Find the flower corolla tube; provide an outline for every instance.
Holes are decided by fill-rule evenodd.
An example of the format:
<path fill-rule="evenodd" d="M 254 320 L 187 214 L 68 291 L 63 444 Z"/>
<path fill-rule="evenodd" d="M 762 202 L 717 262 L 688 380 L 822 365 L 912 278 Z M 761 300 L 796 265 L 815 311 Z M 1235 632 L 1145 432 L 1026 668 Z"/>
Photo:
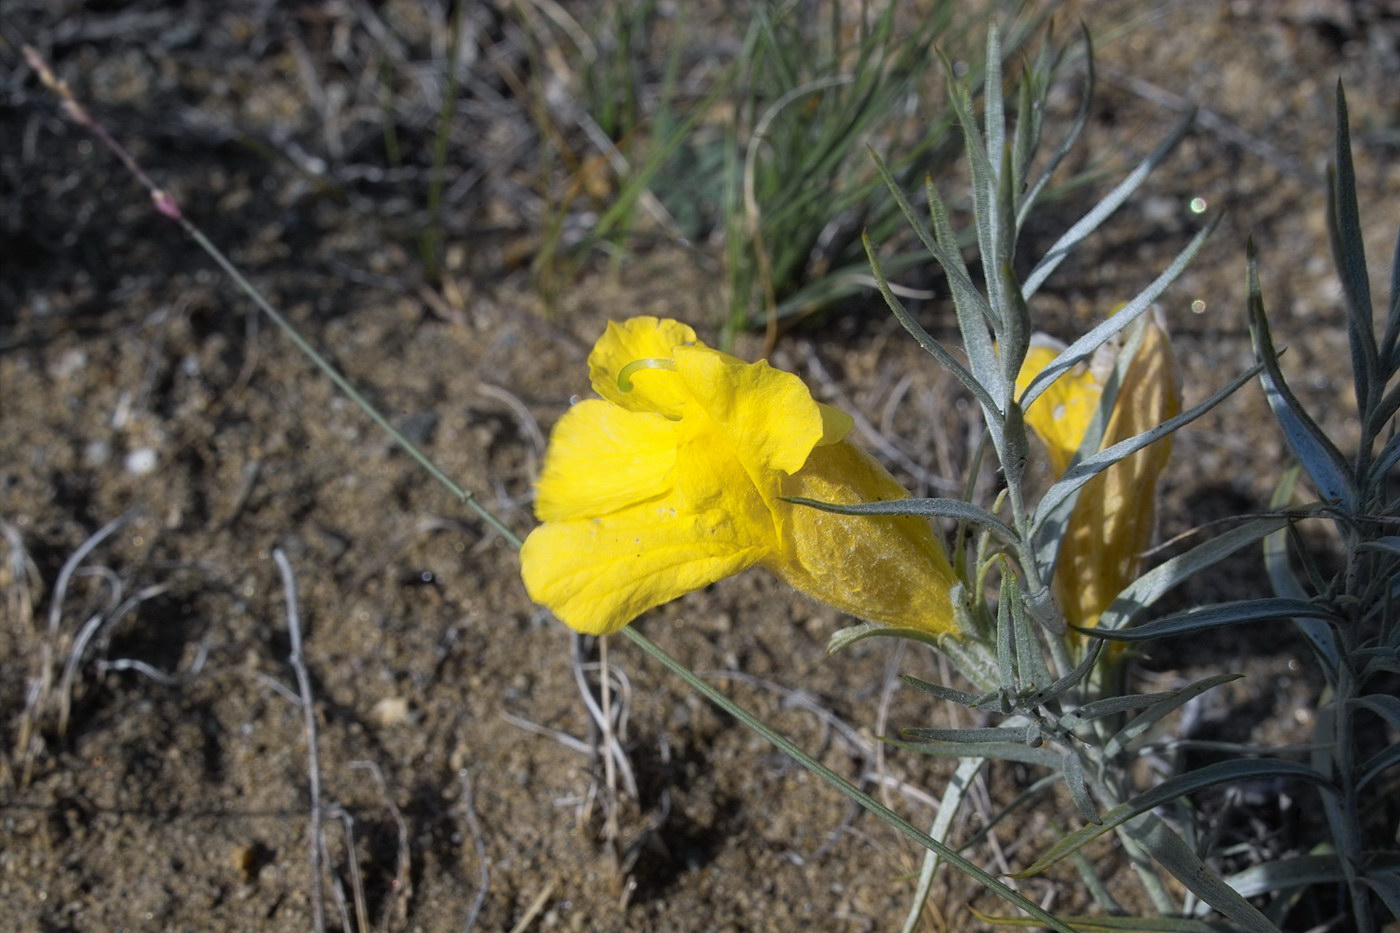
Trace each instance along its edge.
<path fill-rule="evenodd" d="M 529 595 L 577 631 L 598 635 L 616 632 L 646 610 L 756 565 L 765 567 L 802 593 L 869 622 L 935 634 L 956 633 L 950 596 L 954 576 L 941 543 L 927 520 L 913 516 L 845 516 L 785 501 L 797 497 L 844 505 L 904 498 L 910 494 L 875 461 L 845 438 L 853 425 L 849 415 L 816 401 L 800 378 L 761 361 L 752 364 L 705 346 L 685 323 L 651 317 L 610 323 L 588 358 L 591 382 L 600 398 L 576 402 L 554 427 L 537 485 L 535 512 L 542 523 L 528 535 L 521 553 L 523 579 Z"/>
<path fill-rule="evenodd" d="M 1170 434 L 1100 472 L 1083 486 L 1065 529 L 1051 588 L 1069 623 L 1090 628 L 1121 590 L 1139 576 L 1143 556 L 1154 531 L 1156 486 L 1170 456 Z M 1123 375 L 1100 450 L 1157 426 L 1180 412 L 1181 403 L 1167 335 L 1162 325 L 1149 316 L 1141 326 L 1142 335 L 1133 357 L 1119 370 Z M 1098 353 L 1090 366 L 1079 365 L 1058 378 L 1025 412 L 1025 421 L 1045 445 L 1055 478 L 1062 476 L 1081 446 L 1100 404 L 1106 380 L 1117 364 L 1115 350 Z M 1019 395 L 1064 347 L 1036 335 L 1016 382 Z"/>

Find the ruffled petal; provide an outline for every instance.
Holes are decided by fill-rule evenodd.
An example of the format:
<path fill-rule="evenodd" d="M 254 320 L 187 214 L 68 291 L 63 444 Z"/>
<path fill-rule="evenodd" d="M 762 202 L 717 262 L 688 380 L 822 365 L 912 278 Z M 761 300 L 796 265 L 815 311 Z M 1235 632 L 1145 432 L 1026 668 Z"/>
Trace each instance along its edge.
<path fill-rule="evenodd" d="M 957 632 L 950 592 L 955 578 L 941 543 L 926 518 L 903 516 L 848 516 L 780 501 L 777 510 L 781 518 L 781 549 L 765 565 L 797 590 L 859 618 L 893 627 L 912 628 L 939 634 Z M 909 493 L 870 456 L 852 444 L 844 442 L 815 449 L 803 469 L 782 481 L 783 495 L 840 504 L 906 499 Z"/>
<path fill-rule="evenodd" d="M 678 321 L 641 315 L 623 322 L 609 322 L 605 332 L 595 345 L 588 359 L 590 377 L 594 390 L 603 398 L 629 410 L 655 412 L 673 416 L 680 414 L 687 399 L 685 390 L 673 373 L 663 369 L 640 369 L 631 375 L 632 391 L 624 392 L 619 388 L 618 377 L 624 368 L 638 360 L 670 360 L 676 347 L 687 345 L 702 346 L 693 329 Z"/>
<path fill-rule="evenodd" d="M 751 364 L 707 348 L 677 347 L 673 356 L 678 376 L 696 405 L 717 428 L 717 443 L 727 444 L 760 488 L 768 484 L 760 474 L 774 470 L 789 474 L 801 469 L 809 454 L 827 433 L 827 418 L 798 376 L 775 369 L 763 360 Z M 832 431 L 840 430 L 839 419 L 833 418 Z"/>
<path fill-rule="evenodd" d="M 585 400 L 570 407 L 553 429 L 538 483 L 535 510 L 537 517 L 546 522 L 604 515 L 667 493 L 671 487 L 671 474 L 676 461 L 678 425 L 659 414 L 629 411 L 601 400 Z"/>
<path fill-rule="evenodd" d="M 720 509 L 686 512 L 655 501 L 626 509 L 603 518 L 553 522 L 538 527 L 526 538 L 521 554 L 523 580 L 531 599 L 548 607 L 571 628 L 589 634 L 601 635 L 615 632 L 649 609 L 753 566 L 765 556 L 764 544 L 749 539 L 745 525 Z"/>

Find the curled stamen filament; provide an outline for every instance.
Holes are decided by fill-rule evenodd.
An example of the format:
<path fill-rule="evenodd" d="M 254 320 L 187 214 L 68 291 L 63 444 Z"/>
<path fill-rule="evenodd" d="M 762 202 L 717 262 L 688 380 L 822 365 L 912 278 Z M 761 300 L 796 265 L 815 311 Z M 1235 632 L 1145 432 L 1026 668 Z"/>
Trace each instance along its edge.
<path fill-rule="evenodd" d="M 641 358 L 633 361 L 625 365 L 619 372 L 617 382 L 619 390 L 625 393 L 632 391 L 634 387 L 631 376 L 640 370 L 661 370 L 676 371 L 676 366 L 673 360 L 658 358 Z"/>

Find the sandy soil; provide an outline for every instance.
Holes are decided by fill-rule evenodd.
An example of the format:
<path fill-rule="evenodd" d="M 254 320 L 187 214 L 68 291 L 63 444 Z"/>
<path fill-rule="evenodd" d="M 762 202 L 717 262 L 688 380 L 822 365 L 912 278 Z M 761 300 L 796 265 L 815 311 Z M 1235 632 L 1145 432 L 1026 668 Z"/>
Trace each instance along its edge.
<path fill-rule="evenodd" d="M 40 46 L 99 115 L 259 286 L 440 465 L 521 534 L 530 528 L 530 485 L 548 427 L 587 382 L 582 359 L 607 318 L 650 312 L 687 319 L 714 334 L 720 313 L 712 258 L 662 244 L 613 267 L 587 267 L 547 314 L 525 266 L 542 230 L 522 102 L 485 57 L 470 65 L 452 147 L 446 240 L 451 286 L 427 290 L 416 252 L 427 172 L 417 164 L 390 173 L 361 73 L 373 21 L 388 23 L 412 62 L 440 55 L 441 29 L 418 3 L 292 5 L 12 3 L 0 25 L 0 511 L 7 533 L 0 649 L 0 898 L 14 930 L 307 930 L 312 923 L 307 740 L 292 669 L 285 592 L 271 553 L 282 548 L 295 572 L 316 723 L 329 865 L 349 891 L 357 870 L 370 923 L 389 930 L 896 930 L 912 889 L 917 852 L 703 702 L 623 641 L 609 651 L 636 795 L 610 789 L 575 678 L 597 678 L 597 646 L 583 645 L 524 598 L 513 551 L 411 464 L 276 332 L 86 135 L 63 120 L 16 53 L 20 41 Z M 1400 103 L 1385 82 L 1400 73 L 1400 22 L 1382 3 L 1208 2 L 1181 2 L 1101 44 L 1102 87 L 1077 168 L 1127 166 L 1147 152 L 1188 101 L 1204 116 L 1173 159 L 1037 299 L 1047 330 L 1070 335 L 1148 282 L 1211 213 L 1229 212 L 1210 245 L 1164 303 L 1191 402 L 1249 364 L 1243 305 L 1245 236 L 1257 239 L 1270 309 L 1304 398 L 1345 438 L 1350 395 L 1338 288 L 1330 272 L 1319 181 L 1330 142 L 1333 81 L 1347 81 L 1373 283 L 1384 288 L 1399 195 Z M 640 623 L 651 637 L 838 769 L 925 823 L 945 767 L 881 749 L 875 735 L 901 726 L 947 723 L 949 712 L 896 685 L 894 670 L 934 677 L 938 659 L 869 642 L 833 659 L 822 648 L 842 619 L 755 574 L 725 582 L 651 614 Z M 911 484 L 928 490 L 961 468 L 970 429 L 947 381 L 875 304 L 858 304 L 829 323 L 783 340 L 775 360 L 869 423 L 867 438 Z M 1254 388 L 1181 434 L 1166 486 L 1165 534 L 1266 504 L 1284 449 Z M 1195 717 L 1202 735 L 1283 737 L 1303 726 L 1313 681 L 1295 641 L 1246 631 L 1208 644 L 1155 650 L 1143 671 L 1157 685 L 1234 663 L 1252 675 Z M 1023 864 L 1049 832 L 1042 819 L 1000 828 L 979 859 Z M 936 896 L 929 929 L 971 930 L 968 883 L 950 877 Z M 1263 585 L 1252 557 L 1197 585 L 1184 600 L 1253 592 Z M 1089 202 L 1066 197 L 1040 220 L 1027 246 L 1043 248 Z M 516 20 L 482 5 L 479 34 L 510 55 Z M 434 112 L 400 114 L 404 151 L 426 151 Z M 112 521 L 121 524 L 91 550 L 57 602 L 59 571 Z M 54 678 L 50 704 L 26 718 L 26 691 L 42 673 Z M 1082 896 L 1035 879 L 1022 890 L 1068 908 Z M 918 306 L 932 330 L 949 332 L 950 308 L 938 300 Z M 63 681 L 63 662 L 91 618 L 102 623 Z M 990 800 L 1027 778 L 1018 768 L 993 769 Z M 1122 15 L 1120 2 L 1082 3 L 1089 26 Z"/>

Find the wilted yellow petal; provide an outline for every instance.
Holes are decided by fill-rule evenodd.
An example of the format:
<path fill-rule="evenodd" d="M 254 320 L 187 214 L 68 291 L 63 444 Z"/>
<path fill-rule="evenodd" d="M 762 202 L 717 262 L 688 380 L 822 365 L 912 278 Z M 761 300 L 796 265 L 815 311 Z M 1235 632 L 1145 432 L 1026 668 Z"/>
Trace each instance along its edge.
<path fill-rule="evenodd" d="M 1087 366 L 1080 363 L 1054 381 L 1036 400 L 1025 413 L 1026 424 L 1032 428 L 1045 445 L 1056 476 L 1064 473 L 1081 444 L 1099 404 L 1103 389 Z M 1016 382 L 1017 395 L 1026 390 L 1032 380 L 1058 356 L 1061 348 L 1042 344 L 1031 346 Z"/>
<path fill-rule="evenodd" d="M 1054 590 L 1070 622 L 1091 627 L 1120 591 L 1139 574 L 1143 555 L 1153 535 L 1157 482 L 1169 459 L 1172 439 L 1168 436 L 1126 458 L 1092 479 L 1082 489 L 1068 523 L 1055 573 Z M 1155 322 L 1149 322 L 1136 354 L 1128 368 L 1102 443 L 1106 447 L 1141 433 L 1180 413 L 1180 397 L 1174 374 L 1168 336 Z"/>
<path fill-rule="evenodd" d="M 609 322 L 605 332 L 595 345 L 588 359 L 590 377 L 594 390 L 604 399 L 629 410 L 657 412 L 674 416 L 679 414 L 687 398 L 683 388 L 673 374 L 663 369 L 642 369 L 632 375 L 632 391 L 622 392 L 618 384 L 618 377 L 623 368 L 638 360 L 669 360 L 678 346 L 701 345 L 693 329 L 678 321 L 642 316 L 623 322 Z"/>
<path fill-rule="evenodd" d="M 535 511 L 544 522 L 603 515 L 663 494 L 671 488 L 671 473 L 676 461 L 678 425 L 659 414 L 630 411 L 600 400 L 586 400 L 573 405 L 553 428 L 538 484 Z"/>
<path fill-rule="evenodd" d="M 950 590 L 955 577 L 943 549 L 927 519 L 908 516 L 854 516 L 834 514 L 807 506 L 778 502 L 773 507 L 779 518 L 780 551 L 764 564 L 799 591 L 866 621 L 936 633 L 956 633 Z M 803 469 L 782 481 L 782 495 L 845 505 L 908 498 L 908 492 L 867 454 L 847 442 L 814 449 Z"/>
<path fill-rule="evenodd" d="M 521 551 L 522 575 L 530 598 L 549 607 L 568 626 L 584 633 L 600 635 L 618 631 L 642 612 L 754 565 L 765 555 L 764 542 L 745 537 L 750 529 L 720 508 L 693 513 L 683 512 L 661 502 L 649 502 L 600 518 L 544 523 L 529 534 Z"/>

